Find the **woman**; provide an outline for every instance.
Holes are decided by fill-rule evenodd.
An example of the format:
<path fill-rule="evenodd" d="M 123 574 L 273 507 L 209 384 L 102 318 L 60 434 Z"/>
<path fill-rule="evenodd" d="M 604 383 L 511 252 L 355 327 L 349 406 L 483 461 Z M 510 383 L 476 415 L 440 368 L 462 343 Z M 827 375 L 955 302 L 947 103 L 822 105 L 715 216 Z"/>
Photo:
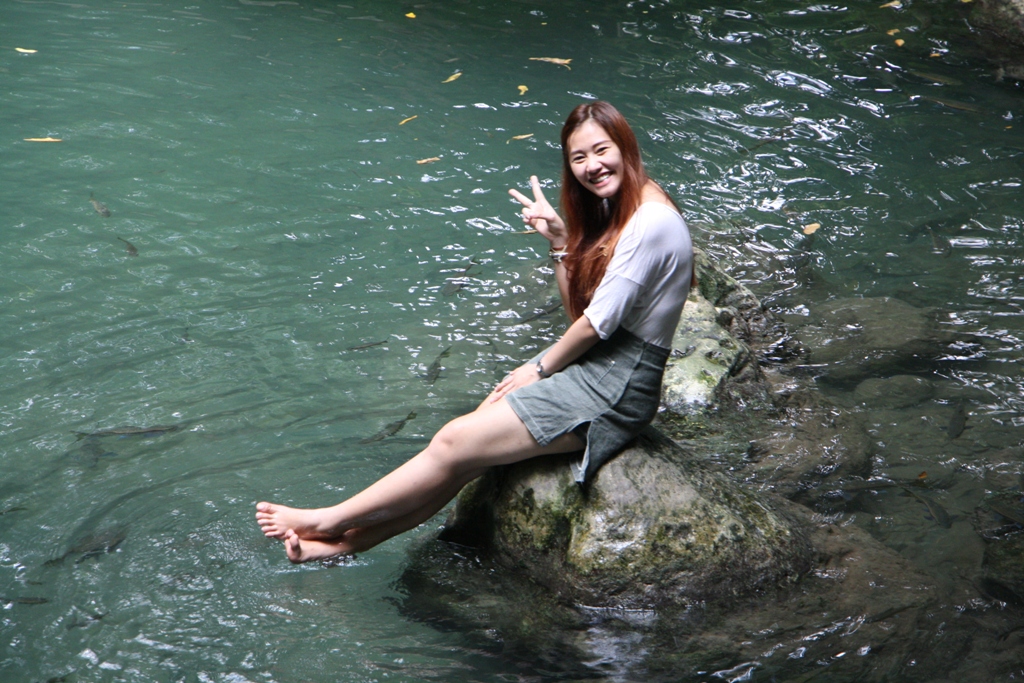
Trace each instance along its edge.
<path fill-rule="evenodd" d="M 328 508 L 300 509 L 262 502 L 257 505 L 256 520 L 267 537 L 282 539 L 291 562 L 302 562 L 364 551 L 429 519 L 487 468 L 548 454 L 585 451 L 581 462 L 572 466 L 575 479 L 582 484 L 654 417 L 659 403 L 662 376 L 671 341 L 693 278 L 692 248 L 686 225 L 669 196 L 645 174 L 636 138 L 620 113 L 608 103 L 597 101 L 577 106 L 567 119 L 561 137 L 563 155 L 562 220 L 545 198 L 535 175 L 532 179 L 533 199 L 511 189 L 510 194 L 523 204 L 523 220 L 548 240 L 561 296 L 573 323 L 557 343 L 504 378 L 476 410 L 445 425 L 422 452 L 354 497 Z"/>

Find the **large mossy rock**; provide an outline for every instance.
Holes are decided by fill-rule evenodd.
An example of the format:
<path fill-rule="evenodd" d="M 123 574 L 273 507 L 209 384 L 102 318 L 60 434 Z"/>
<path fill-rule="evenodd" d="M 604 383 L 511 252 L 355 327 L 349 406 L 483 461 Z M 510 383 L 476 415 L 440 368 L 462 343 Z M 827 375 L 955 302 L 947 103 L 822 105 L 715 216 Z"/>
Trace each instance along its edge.
<path fill-rule="evenodd" d="M 740 408 L 749 411 L 769 409 L 772 405 L 769 385 L 760 369 L 758 354 L 785 336 L 779 322 L 750 290 L 713 264 L 703 252 L 695 249 L 695 267 L 700 286 L 692 288 L 673 339 L 672 352 L 665 369 L 661 401 L 663 410 L 657 423 L 674 439 L 699 437 L 721 429 L 723 425 L 713 425 L 712 416 Z"/>
<path fill-rule="evenodd" d="M 461 494 L 445 528 L 442 539 L 486 549 L 499 565 L 528 575 L 531 580 L 573 603 L 599 607 L 632 608 L 685 608 L 697 604 L 727 600 L 796 581 L 810 566 L 811 550 L 803 527 L 764 499 L 736 484 L 652 429 L 648 429 L 622 454 L 603 467 L 585 490 L 573 481 L 566 458 L 539 458 L 491 471 Z"/>

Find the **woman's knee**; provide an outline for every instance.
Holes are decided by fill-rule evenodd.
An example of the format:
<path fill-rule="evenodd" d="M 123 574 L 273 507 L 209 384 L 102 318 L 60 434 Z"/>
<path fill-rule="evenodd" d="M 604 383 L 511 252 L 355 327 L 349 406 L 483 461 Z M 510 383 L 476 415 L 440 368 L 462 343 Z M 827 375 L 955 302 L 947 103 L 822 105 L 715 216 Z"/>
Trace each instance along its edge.
<path fill-rule="evenodd" d="M 456 469 L 460 469 L 471 455 L 469 444 L 470 433 L 465 422 L 462 418 L 458 418 L 448 423 L 437 432 L 431 441 L 427 450 L 432 458 L 438 461 L 440 465 Z"/>

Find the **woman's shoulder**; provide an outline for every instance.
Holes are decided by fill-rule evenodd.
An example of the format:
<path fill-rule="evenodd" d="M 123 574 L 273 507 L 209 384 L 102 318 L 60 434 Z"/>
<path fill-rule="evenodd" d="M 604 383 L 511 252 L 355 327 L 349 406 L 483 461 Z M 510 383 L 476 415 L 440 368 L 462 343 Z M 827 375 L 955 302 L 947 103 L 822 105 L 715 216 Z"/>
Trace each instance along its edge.
<path fill-rule="evenodd" d="M 635 223 L 647 230 L 651 226 L 656 228 L 661 227 L 676 229 L 681 225 L 685 227 L 685 221 L 674 205 L 663 201 L 654 200 L 641 203 L 634 214 Z"/>

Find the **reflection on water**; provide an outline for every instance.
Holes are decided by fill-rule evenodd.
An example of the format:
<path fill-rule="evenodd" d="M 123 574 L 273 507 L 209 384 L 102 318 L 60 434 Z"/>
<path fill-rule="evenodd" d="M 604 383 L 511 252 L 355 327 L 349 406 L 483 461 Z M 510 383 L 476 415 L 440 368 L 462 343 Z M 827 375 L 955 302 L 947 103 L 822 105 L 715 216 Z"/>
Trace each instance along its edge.
<path fill-rule="evenodd" d="M 974 48 L 959 7 L 919 4 L 898 7 L 772 4 L 737 9 L 670 2 L 625 2 L 601 7 L 538 3 L 425 3 L 404 8 L 361 2 L 206 0 L 186 6 L 156 1 L 55 3 L 20 0 L 5 8 L 0 73 L 6 95 L 0 178 L 4 222 L 0 234 L 0 597 L 0 673 L 5 680 L 282 680 L 496 680 L 629 675 L 611 664 L 629 643 L 592 633 L 607 660 L 592 667 L 529 661 L 529 656 L 403 616 L 393 602 L 410 538 L 338 568 L 290 567 L 250 521 L 257 498 L 324 504 L 355 491 L 402 461 L 447 420 L 473 406 L 500 375 L 562 329 L 540 243 L 524 234 L 504 191 L 536 173 L 553 192 L 559 171 L 557 137 L 562 118 L 581 98 L 609 98 L 636 124 L 651 173 L 675 193 L 700 244 L 768 302 L 811 353 L 794 382 L 815 388 L 839 415 L 841 429 L 870 445 L 864 471 L 798 498 L 835 524 L 857 524 L 949 592 L 949 603 L 983 638 L 959 640 L 964 670 L 986 679 L 1019 670 L 1020 583 L 1010 581 L 1021 543 L 1022 302 L 1020 85 L 996 80 Z M 814 361 L 872 321 L 915 342 L 884 362 L 857 364 L 849 354 Z M 723 652 L 716 680 L 757 679 L 802 648 L 787 642 L 751 663 Z M 847 300 L 890 301 L 845 331 L 824 325 Z M 808 661 L 804 681 L 879 674 L 834 660 L 825 675 Z M 708 442 L 709 456 L 730 465 L 745 452 L 724 440 Z M 104 429 L 174 425 L 166 432 L 103 434 Z"/>

